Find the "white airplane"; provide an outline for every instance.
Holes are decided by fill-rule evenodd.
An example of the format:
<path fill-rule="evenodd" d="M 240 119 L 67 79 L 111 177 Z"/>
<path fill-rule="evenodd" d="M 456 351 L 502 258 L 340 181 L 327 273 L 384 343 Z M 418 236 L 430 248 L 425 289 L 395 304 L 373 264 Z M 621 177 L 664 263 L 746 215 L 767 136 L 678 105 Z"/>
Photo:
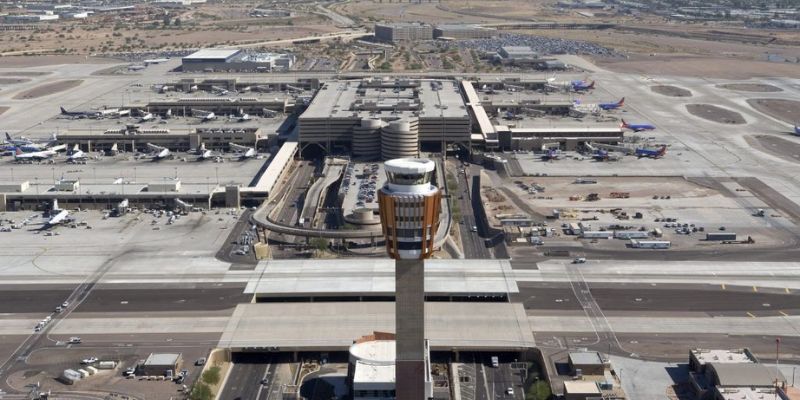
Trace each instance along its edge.
<path fill-rule="evenodd" d="M 213 93 L 219 96 L 223 96 L 228 94 L 229 92 L 228 90 L 217 86 L 213 86 L 212 84 L 211 88 Z"/>
<path fill-rule="evenodd" d="M 198 86 L 197 85 L 193 85 L 189 87 L 189 92 L 194 92 L 198 90 Z"/>
<path fill-rule="evenodd" d="M 198 156 L 197 161 L 204 161 L 213 158 L 213 153 L 212 151 L 205 148 L 205 144 L 203 143 L 202 143 L 199 149 L 198 148 L 195 152 Z"/>
<path fill-rule="evenodd" d="M 142 117 L 140 118 L 140 122 L 146 122 L 152 120 L 153 120 L 154 117 L 152 113 L 146 112 L 148 113 L 144 113 Z"/>
<path fill-rule="evenodd" d="M 192 109 L 192 114 L 196 117 L 201 118 L 202 122 L 207 122 L 213 120 L 217 118 L 216 114 L 214 112 L 206 111 L 202 110 Z"/>
<path fill-rule="evenodd" d="M 257 154 L 256 148 L 248 147 L 244 146 L 233 143 L 229 143 L 229 145 L 237 154 L 240 159 L 246 159 L 255 157 Z"/>
<path fill-rule="evenodd" d="M 146 146 L 152 150 L 151 156 L 152 160 L 157 161 L 167 158 L 170 154 L 170 150 L 167 148 L 151 144 L 152 143 L 147 143 Z"/>
<path fill-rule="evenodd" d="M 170 107 L 165 113 L 163 117 L 163 119 L 168 119 L 172 117 L 172 110 Z"/>
<path fill-rule="evenodd" d="M 15 161 L 38 161 L 47 160 L 52 158 L 56 155 L 58 151 L 61 151 L 65 149 L 65 145 L 59 145 L 40 151 L 24 153 L 19 147 L 15 148 L 15 152 L 14 157 Z"/>
<path fill-rule="evenodd" d="M 161 85 L 159 89 L 159 93 L 164 93 L 166 92 L 175 90 L 174 86 L 166 85 Z"/>
<path fill-rule="evenodd" d="M 108 155 L 114 156 L 118 154 L 119 154 L 118 146 L 117 143 L 114 143 L 110 149 L 105 153 Z"/>
<path fill-rule="evenodd" d="M 49 214 L 50 216 L 49 220 L 45 223 L 45 228 L 61 224 L 67 220 L 69 216 L 69 212 L 67 210 L 63 210 L 59 209 L 58 203 L 57 199 L 53 199 L 53 206 Z"/>
<path fill-rule="evenodd" d="M 80 149 L 78 145 L 76 144 L 73 149 L 71 153 L 67 158 L 67 162 L 69 163 L 73 163 L 79 161 L 83 161 L 87 159 L 88 159 L 88 155 Z"/>

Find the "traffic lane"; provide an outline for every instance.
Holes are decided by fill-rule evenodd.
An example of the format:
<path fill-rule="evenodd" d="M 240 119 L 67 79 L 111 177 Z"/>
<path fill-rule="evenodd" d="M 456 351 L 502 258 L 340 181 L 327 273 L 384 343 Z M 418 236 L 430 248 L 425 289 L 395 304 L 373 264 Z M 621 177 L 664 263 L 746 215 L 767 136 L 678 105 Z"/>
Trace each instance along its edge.
<path fill-rule="evenodd" d="M 517 282 L 519 293 L 514 294 L 510 297 L 512 302 L 521 302 L 525 309 L 556 310 L 581 310 L 582 308 L 573 291 L 569 283 L 543 283 Z"/>
<path fill-rule="evenodd" d="M 255 364 L 243 363 L 245 364 L 234 363 L 232 367 L 226 383 L 219 398 L 222 400 L 244 400 L 257 399 L 261 380 L 267 370 L 268 364 Z"/>
<path fill-rule="evenodd" d="M 788 313 L 800 313 L 800 295 L 793 293 L 779 293 L 760 291 L 756 288 L 722 288 L 722 286 L 710 287 L 706 285 L 690 285 L 679 288 L 623 288 L 591 287 L 591 292 L 598 305 L 604 310 L 629 311 L 694 311 L 705 312 L 716 315 L 725 315 L 732 313 L 739 315 L 745 312 L 768 312 L 774 315 L 778 310 Z"/>
<path fill-rule="evenodd" d="M 50 313 L 67 299 L 74 290 L 75 286 L 57 285 L 0 285 L 0 313 Z"/>
<path fill-rule="evenodd" d="M 748 312 L 758 315 L 776 315 L 780 311 L 792 315 L 800 314 L 800 293 L 749 287 L 700 284 L 695 285 L 659 284 L 656 288 L 649 284 L 611 283 L 590 283 L 589 287 L 592 295 L 599 307 L 605 311 L 631 311 L 704 312 L 714 315 L 741 315 Z M 526 309 L 553 310 L 582 310 L 581 306 L 573 292 L 572 286 L 567 282 L 518 282 L 519 293 L 511 296 L 513 302 L 522 302 Z"/>
<path fill-rule="evenodd" d="M 237 286 L 222 287 L 202 286 L 191 288 L 163 288 L 145 289 L 99 288 L 92 291 L 85 301 L 80 304 L 75 311 L 80 312 L 126 312 L 149 311 L 207 311 L 222 310 L 232 308 L 241 303 L 250 302 L 251 296 L 244 294 L 244 284 L 237 284 Z"/>
<path fill-rule="evenodd" d="M 266 376 L 270 379 L 275 373 L 267 374 L 273 359 L 272 355 L 259 353 L 234 353 L 232 356 L 233 365 L 228 379 L 219 398 L 222 400 L 247 400 L 263 398 L 266 388 L 262 388 L 261 380 Z"/>

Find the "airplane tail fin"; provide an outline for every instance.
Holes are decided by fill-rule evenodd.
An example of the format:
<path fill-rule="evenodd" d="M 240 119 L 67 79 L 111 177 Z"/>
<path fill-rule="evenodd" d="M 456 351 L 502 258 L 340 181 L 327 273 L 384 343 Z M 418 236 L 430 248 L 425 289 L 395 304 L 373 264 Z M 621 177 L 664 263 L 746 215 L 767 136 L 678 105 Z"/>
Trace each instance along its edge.
<path fill-rule="evenodd" d="M 52 210 L 59 210 L 58 201 L 59 200 L 55 199 L 54 198 L 52 206 Z"/>
<path fill-rule="evenodd" d="M 8 132 L 5 133 L 6 138 L 10 143 L 12 139 Z"/>
<path fill-rule="evenodd" d="M 72 153 L 79 151 L 80 149 L 79 150 L 79 145 L 77 144 L 75 144 L 72 151 L 74 152 Z"/>
<path fill-rule="evenodd" d="M 595 81 L 592 81 L 590 85 L 587 86 L 588 89 L 594 89 L 595 85 Z"/>
<path fill-rule="evenodd" d="M 662 156 L 666 154 L 667 147 L 666 145 L 662 145 L 661 149 L 659 151 L 659 156 Z"/>
<path fill-rule="evenodd" d="M 624 105 L 625 97 L 621 98 L 620 100 L 617 104 L 620 106 Z"/>
<path fill-rule="evenodd" d="M 629 124 L 623 119 L 621 119 L 621 127 L 624 128 L 628 128 L 629 126 Z"/>
<path fill-rule="evenodd" d="M 60 108 L 62 114 L 66 114 L 68 113 L 63 106 L 61 107 Z"/>
<path fill-rule="evenodd" d="M 18 147 L 13 147 L 15 155 L 21 155 L 22 153 L 21 149 Z"/>

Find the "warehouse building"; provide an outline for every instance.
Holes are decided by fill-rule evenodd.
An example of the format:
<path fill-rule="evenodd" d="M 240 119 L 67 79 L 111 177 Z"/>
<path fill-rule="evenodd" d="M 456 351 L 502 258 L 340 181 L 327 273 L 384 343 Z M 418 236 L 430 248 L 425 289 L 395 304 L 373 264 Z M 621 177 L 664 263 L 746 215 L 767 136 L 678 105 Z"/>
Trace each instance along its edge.
<path fill-rule="evenodd" d="M 375 36 L 376 40 L 386 42 L 394 43 L 398 42 L 422 40 L 429 40 L 433 39 L 433 26 L 421 23 L 380 23 L 374 25 Z"/>
<path fill-rule="evenodd" d="M 306 110 L 298 120 L 301 151 L 320 151 L 324 154 L 342 151 L 352 151 L 355 157 L 366 159 L 416 157 L 423 146 L 441 149 L 441 145 L 457 144 L 470 147 L 470 119 L 456 83 L 452 81 L 399 79 L 393 80 L 367 79 L 360 80 L 328 82 L 318 91 Z"/>
<path fill-rule="evenodd" d="M 198 51 L 182 58 L 182 71 L 187 72 L 268 72 L 275 70 L 289 70 L 294 63 L 296 57 L 292 54 L 264 53 L 249 53 L 239 49 L 202 49 Z"/>
<path fill-rule="evenodd" d="M 450 39 L 463 39 L 486 38 L 492 38 L 497 34 L 497 30 L 482 27 L 477 25 L 467 24 L 446 24 L 436 26 L 433 31 L 433 38 L 437 39 L 441 39 L 445 38 Z"/>
<path fill-rule="evenodd" d="M 168 371 L 172 371 L 173 376 L 183 365 L 182 355 L 179 353 L 151 353 L 147 358 L 144 363 L 140 365 L 140 369 L 139 373 L 142 375 L 154 376 L 163 375 L 170 375 Z"/>

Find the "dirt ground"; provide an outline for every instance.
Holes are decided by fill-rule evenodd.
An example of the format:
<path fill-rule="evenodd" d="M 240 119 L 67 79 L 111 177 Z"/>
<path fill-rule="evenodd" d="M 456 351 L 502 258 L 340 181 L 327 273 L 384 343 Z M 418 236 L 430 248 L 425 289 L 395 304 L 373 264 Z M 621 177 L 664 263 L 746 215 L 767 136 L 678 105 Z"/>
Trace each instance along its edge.
<path fill-rule="evenodd" d="M 117 63 L 121 61 L 108 58 L 94 57 L 90 57 L 75 55 L 42 55 L 40 56 L 17 56 L 3 57 L 0 60 L 0 66 L 5 68 L 20 67 L 32 67 L 53 65 L 66 64 L 96 64 Z M 37 76 L 49 74 L 49 72 L 39 73 L 41 72 L 8 72 L 1 75 L 10 76 Z"/>
<path fill-rule="evenodd" d="M 743 117 L 739 113 L 716 106 L 707 104 L 689 104 L 685 106 L 692 115 L 715 122 L 726 124 L 743 124 L 746 122 Z"/>
<path fill-rule="evenodd" d="M 9 109 L 11 107 L 5 106 L 0 106 L 0 115 L 1 115 Z"/>
<path fill-rule="evenodd" d="M 767 92 L 780 92 L 784 89 L 772 85 L 764 84 L 742 83 L 734 83 L 732 84 L 728 84 L 718 85 L 719 89 L 720 88 L 737 91 L 754 92 L 766 93 Z"/>
<path fill-rule="evenodd" d="M 28 71 L 16 71 L 14 72 L 0 72 L 0 76 L 31 76 L 33 77 L 38 76 L 42 76 L 47 75 L 52 73 L 50 72 Z"/>
<path fill-rule="evenodd" d="M 800 121 L 800 101 L 780 99 L 748 99 L 747 103 L 756 110 L 775 118 L 791 124 L 798 124 Z"/>
<path fill-rule="evenodd" d="M 782 138 L 778 136 L 770 135 L 758 135 L 745 138 L 750 146 L 785 160 L 796 163 L 800 162 L 800 143 Z"/>
<path fill-rule="evenodd" d="M 800 78 L 800 68 L 796 64 L 767 62 L 717 57 L 655 55 L 651 57 L 643 56 L 632 56 L 627 60 L 595 58 L 594 62 L 601 67 L 615 72 L 636 73 L 648 75 L 684 76 L 723 79 L 747 79 L 755 77 L 773 77 L 777 76 L 795 78 Z M 730 67 L 735 62 L 735 68 Z"/>
<path fill-rule="evenodd" d="M 656 86 L 651 86 L 651 90 L 656 93 L 667 96 L 674 97 L 691 97 L 693 93 L 689 90 L 674 86 L 668 85 L 654 85 Z"/>
<path fill-rule="evenodd" d="M 80 85 L 84 80 L 65 80 L 63 81 L 59 81 L 42 85 L 36 87 L 17 94 L 12 99 L 29 99 L 41 97 L 71 89 Z"/>
<path fill-rule="evenodd" d="M 11 84 L 21 83 L 30 81 L 30 79 L 22 78 L 0 78 L 0 85 L 4 85 Z"/>

